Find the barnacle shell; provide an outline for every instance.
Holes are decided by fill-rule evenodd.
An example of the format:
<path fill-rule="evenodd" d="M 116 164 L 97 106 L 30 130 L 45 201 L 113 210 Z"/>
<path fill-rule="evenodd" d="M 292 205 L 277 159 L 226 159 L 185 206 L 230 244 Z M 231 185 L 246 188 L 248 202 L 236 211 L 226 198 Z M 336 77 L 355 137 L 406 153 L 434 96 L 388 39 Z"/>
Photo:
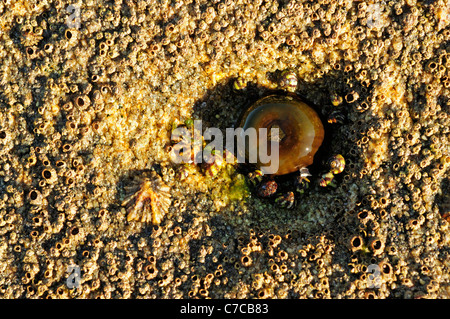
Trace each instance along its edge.
<path fill-rule="evenodd" d="M 260 128 L 267 128 L 269 133 L 272 127 L 279 127 L 279 139 L 274 141 L 279 148 L 278 170 L 272 175 L 282 175 L 297 171 L 312 164 L 314 155 L 322 143 L 324 136 L 324 131 L 322 123 L 318 115 L 312 108 L 302 101 L 290 96 L 284 96 L 270 95 L 259 100 L 245 112 L 240 125 L 245 132 L 250 127 L 254 127 L 258 133 Z M 246 143 L 245 153 L 247 157 L 252 153 L 259 154 L 259 145 Z M 271 161 L 265 164 L 261 163 L 258 154 L 258 161 L 257 165 L 260 169 L 266 165 L 272 165 Z M 270 150 L 270 139 L 267 140 L 267 149 Z"/>
<path fill-rule="evenodd" d="M 125 187 L 127 195 L 121 206 L 125 206 L 128 212 L 127 219 L 129 221 L 151 222 L 154 224 L 159 224 L 167 212 L 171 202 L 170 188 L 164 184 L 161 177 L 156 172 L 152 171 L 149 173 L 143 173 L 142 175 L 135 178 L 130 185 Z"/>

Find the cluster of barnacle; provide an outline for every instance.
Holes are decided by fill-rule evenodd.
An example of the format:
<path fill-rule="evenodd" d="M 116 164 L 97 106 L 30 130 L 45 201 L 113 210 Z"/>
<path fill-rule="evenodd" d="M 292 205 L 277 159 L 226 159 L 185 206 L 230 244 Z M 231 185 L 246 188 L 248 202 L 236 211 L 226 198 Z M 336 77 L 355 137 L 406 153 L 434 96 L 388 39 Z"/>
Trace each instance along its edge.
<path fill-rule="evenodd" d="M 20 236 L 11 236 L 8 246 L 17 266 L 23 269 L 23 289 L 16 287 L 16 292 L 12 293 L 7 289 L 6 295 L 23 294 L 30 297 L 35 296 L 62 297 L 67 295 L 67 288 L 65 284 L 67 263 L 77 254 L 77 246 L 83 242 L 87 233 L 86 222 L 90 219 L 88 210 L 79 208 L 85 201 L 87 191 L 85 187 L 89 180 L 95 185 L 92 191 L 94 200 L 89 200 L 86 209 L 99 208 L 102 197 L 107 191 L 102 187 L 97 186 L 95 181 L 88 179 L 86 158 L 80 155 L 92 141 L 92 137 L 99 124 L 94 123 L 96 107 L 96 90 L 92 91 L 92 85 L 80 78 L 76 81 L 64 76 L 50 80 L 41 87 L 36 88 L 36 78 L 57 70 L 60 59 L 69 61 L 65 67 L 72 67 L 74 60 L 60 54 L 61 46 L 65 46 L 66 41 L 76 43 L 76 30 L 66 30 L 60 42 L 56 41 L 54 37 L 43 39 L 40 35 L 47 27 L 45 18 L 39 26 L 34 19 L 28 22 L 17 17 L 16 22 L 20 27 L 25 58 L 17 62 L 17 68 L 26 65 L 31 67 L 29 77 L 18 76 L 16 66 L 11 68 L 11 79 L 16 79 L 22 87 L 21 91 L 15 89 L 10 82 L 5 84 L 5 91 L 14 108 L 10 114 L 2 112 L 0 139 L 2 144 L 2 173 L 9 177 L 3 179 L 7 185 L 8 195 L 2 199 L 10 201 L 9 206 L 17 206 L 21 216 L 16 216 L 17 232 Z M 42 249 L 41 242 L 51 239 L 50 247 Z M 12 211 L 4 217 L 8 223 L 16 214 Z M 19 178 L 23 184 L 20 189 L 14 186 Z M 19 152 L 7 153 L 15 144 Z M 44 44 L 38 49 L 36 41 L 49 41 Z M 58 288 L 54 286 L 55 281 L 62 283 Z M 36 67 L 37 60 L 44 65 Z M 10 123 L 13 113 L 16 119 Z M 14 167 L 18 175 L 11 170 Z M 9 227 L 2 227 L 3 232 Z M 15 52 L 13 47 L 11 53 Z"/>
<path fill-rule="evenodd" d="M 115 236 L 106 241 L 100 237 L 91 237 L 77 251 L 77 255 L 69 259 L 53 258 L 46 265 L 44 274 L 45 280 L 36 284 L 40 292 L 39 296 L 51 298 L 65 298 L 70 297 L 89 298 L 147 298 L 151 296 L 162 296 L 183 297 L 183 292 L 180 286 L 188 281 L 188 276 L 191 270 L 186 246 L 191 239 L 197 239 L 205 234 L 211 235 L 201 220 L 197 218 L 193 222 L 190 228 L 185 230 L 171 222 L 161 225 L 152 227 L 150 237 L 138 237 L 132 241 L 125 237 Z M 79 267 L 82 275 L 79 289 L 70 289 L 65 282 L 69 275 L 66 271 L 68 265 Z M 56 286 L 44 287 L 47 282 L 52 283 L 52 278 L 62 282 Z M 177 259 L 177 263 L 171 258 L 165 258 L 166 249 Z"/>
<path fill-rule="evenodd" d="M 137 71 L 143 71 L 154 76 L 148 81 L 165 93 L 170 86 L 180 86 L 180 79 L 183 73 L 193 69 L 198 57 L 193 52 L 205 52 L 213 63 L 218 63 L 230 54 L 242 59 L 250 59 L 258 62 L 273 63 L 268 57 L 269 51 L 263 47 L 269 45 L 277 50 L 308 48 L 316 41 L 323 45 L 330 45 L 338 40 L 345 17 L 343 13 L 345 8 L 342 4 L 324 9 L 320 4 L 303 4 L 293 3 L 280 7 L 276 1 L 271 1 L 252 3 L 252 7 L 236 4 L 232 1 L 220 1 L 213 3 L 189 3 L 182 5 L 176 1 L 161 8 L 149 6 L 144 11 L 140 4 L 128 3 L 129 9 L 126 13 L 121 10 L 120 6 L 110 5 L 101 8 L 102 15 L 112 18 L 96 20 L 91 12 L 95 9 L 89 7 L 83 17 L 88 32 L 100 35 L 87 44 L 96 43 L 94 58 L 109 65 L 112 58 L 128 65 Z M 324 18 L 330 22 L 315 28 L 310 34 L 305 30 L 299 38 L 297 30 L 303 30 L 308 22 L 298 18 L 298 11 L 315 16 L 315 20 Z M 147 29 L 152 31 L 132 35 L 129 29 L 138 24 L 142 30 Z M 114 29 L 110 32 L 102 32 L 106 35 L 112 35 L 110 39 L 101 36 L 99 29 Z M 115 24 L 118 20 L 123 25 L 123 31 L 116 31 Z M 329 41 L 321 41 L 321 32 Z M 175 12 L 183 19 L 173 19 Z M 246 44 L 250 39 L 251 47 L 247 51 Z M 154 23 L 160 18 L 161 23 Z M 273 15 L 275 19 L 267 19 Z M 236 72 L 231 69 L 227 72 Z M 162 87 L 159 83 L 165 83 Z"/>
<path fill-rule="evenodd" d="M 174 123 L 173 127 L 171 143 L 166 145 L 165 149 L 166 153 L 172 162 L 176 164 L 174 168 L 179 181 L 203 192 L 207 191 L 215 202 L 217 208 L 225 206 L 231 201 L 242 200 L 248 195 L 247 185 L 244 176 L 236 170 L 237 159 L 233 154 L 226 149 L 222 150 L 211 149 L 204 139 L 202 133 L 195 128 L 191 119 L 187 119 L 184 124 L 178 124 Z M 180 130 L 186 133 L 191 132 L 190 136 L 194 138 L 186 138 L 187 135 L 179 136 Z"/>
<path fill-rule="evenodd" d="M 234 289 L 230 289 L 225 295 L 230 298 L 289 298 L 301 296 L 311 298 L 330 298 L 330 288 L 327 276 L 330 270 L 331 258 L 331 252 L 333 248 L 333 244 L 323 236 L 318 236 L 305 242 L 299 242 L 297 237 L 299 233 L 294 230 L 289 230 L 283 235 L 255 229 L 250 229 L 247 237 L 243 235 L 237 237 L 236 256 L 228 258 L 226 262 L 231 262 L 232 269 L 225 265 L 224 270 L 231 272 L 237 272 L 245 279 L 240 290 L 236 283 Z M 313 274 L 318 274 L 318 277 Z"/>
<path fill-rule="evenodd" d="M 202 275 L 196 271 L 195 267 L 191 267 L 194 260 L 200 265 L 205 265 L 205 258 L 211 254 L 213 250 L 212 243 L 208 240 L 204 241 L 202 237 L 211 238 L 211 228 L 205 223 L 206 219 L 198 215 L 189 223 L 180 223 L 176 221 L 169 220 L 159 225 L 154 225 L 149 238 L 142 237 L 137 240 L 136 249 L 138 253 L 135 270 L 136 296 L 140 298 L 155 295 L 178 297 L 192 297 L 206 296 L 205 291 L 211 283 L 211 279 L 201 280 Z M 196 249 L 189 249 L 191 245 L 195 245 L 199 242 L 205 242 Z M 219 272 L 215 272 L 215 278 L 221 277 Z M 168 252 L 174 257 L 166 258 Z M 198 267 L 200 272 L 205 267 Z M 192 255 L 195 250 L 198 254 Z"/>
<path fill-rule="evenodd" d="M 353 289 L 359 289 L 357 297 L 380 297 L 390 295 L 413 297 L 448 295 L 448 292 L 431 277 L 443 275 L 442 268 L 438 265 L 433 275 L 430 269 L 439 263 L 436 252 L 441 246 L 437 242 L 436 232 L 444 232 L 448 225 L 439 215 L 444 214 L 445 206 L 435 205 L 432 198 L 439 190 L 439 186 L 448 168 L 448 157 L 439 145 L 446 138 L 441 134 L 449 130 L 441 125 L 448 122 L 446 115 L 433 99 L 435 84 L 425 85 L 420 89 L 420 80 L 415 85 L 420 92 L 406 94 L 411 107 L 405 108 L 397 101 L 398 89 L 380 87 L 376 90 L 378 102 L 371 96 L 363 102 L 364 108 L 361 103 L 355 104 L 357 113 L 374 115 L 378 113 L 388 98 L 397 102 L 397 111 L 390 110 L 375 121 L 365 116 L 366 122 L 356 121 L 349 126 L 352 140 L 356 147 L 350 150 L 347 165 L 350 169 L 344 179 L 357 178 L 362 181 L 367 180 L 369 187 L 365 187 L 364 193 L 369 194 L 362 204 L 357 202 L 357 209 L 344 212 L 344 223 L 350 223 L 351 217 L 357 221 L 354 227 L 360 233 L 350 234 L 346 242 L 352 254 L 351 272 L 361 276 L 352 283 Z M 374 267 L 381 271 L 381 289 L 371 289 L 367 284 L 371 282 L 368 271 Z M 362 147 L 362 155 L 366 156 L 365 161 L 353 161 L 357 147 Z M 429 64 L 434 70 L 438 69 L 435 61 L 445 61 L 445 53 L 440 52 L 439 57 Z M 414 285 L 421 287 L 415 294 L 407 289 Z M 413 253 L 404 255 L 404 246 L 409 247 Z M 386 238 L 385 233 L 392 233 L 397 239 Z M 386 161 L 389 147 L 391 161 Z M 400 260 L 392 263 L 393 254 Z M 417 256 L 428 256 L 425 261 Z M 423 94 L 427 97 L 425 101 L 419 96 Z M 362 134 L 361 139 L 356 138 L 358 132 Z M 406 230 L 409 234 L 409 238 L 402 232 Z M 359 174 L 355 174 L 355 168 L 359 168 Z M 448 242 L 445 235 L 442 242 Z M 443 74 L 434 73 L 439 78 Z M 406 264 L 413 268 L 407 270 Z M 347 182 L 342 184 L 347 189 Z"/>
<path fill-rule="evenodd" d="M 189 173 L 196 169 L 197 167 L 196 163 L 201 163 L 198 166 L 204 175 L 212 177 L 216 176 L 226 165 L 226 164 L 235 162 L 234 156 L 226 150 L 223 152 L 220 150 L 211 150 L 206 148 L 206 142 L 201 132 L 197 128 L 193 127 L 193 123 L 192 119 L 187 119 L 183 125 L 180 125 L 173 123 L 174 129 L 172 132 L 171 144 L 167 145 L 165 148 L 169 156 L 174 163 L 180 163 L 184 164 L 184 168 L 180 171 L 180 177 L 183 179 L 187 177 Z M 179 133 L 174 134 L 175 130 Z"/>
<path fill-rule="evenodd" d="M 21 151 L 2 155 L 3 171 L 8 177 L 3 178 L 7 192 L 3 198 L 9 207 L 17 207 L 17 212 L 11 211 L 2 217 L 7 221 L 1 231 L 7 231 L 6 236 L 10 238 L 8 242 L 9 251 L 16 265 L 23 270 L 22 288 L 16 288 L 16 292 L 11 293 L 8 288 L 5 294 L 11 296 L 18 293 L 29 297 L 51 295 L 54 288 L 54 282 L 65 278 L 65 263 L 76 254 L 76 247 L 86 237 L 86 229 L 79 221 L 89 217 L 86 210 L 77 208 L 85 197 L 85 190 L 82 186 L 85 182 L 85 164 L 83 158 L 78 155 L 82 144 L 71 143 L 79 133 L 66 133 L 66 128 L 62 128 L 51 121 L 56 116 L 51 95 L 43 98 L 44 104 L 37 111 L 33 121 L 26 122 L 26 114 L 17 115 L 17 120 L 9 130 L 8 123 L 2 121 L 2 132 L 0 136 L 4 145 L 1 150 L 8 150 L 9 145 L 17 145 Z M 41 242 L 51 240 L 51 247 L 42 249 Z M 61 289 L 54 296 L 64 296 L 64 289 Z M 58 265 L 52 265 L 51 259 L 59 260 Z M 18 187 L 17 180 L 22 179 L 23 186 Z M 13 232 L 16 236 L 10 236 L 7 232 Z M 13 167 L 20 176 L 13 173 Z M 15 223 L 10 223 L 15 215 Z M 8 229 L 15 224 L 16 229 Z"/>
<path fill-rule="evenodd" d="M 341 222 L 353 228 L 357 232 L 349 233 L 343 241 L 337 240 L 341 245 L 346 246 L 351 254 L 349 257 L 350 261 L 348 265 L 351 275 L 348 280 L 354 289 L 358 290 L 357 297 L 369 298 L 380 297 L 385 297 L 391 294 L 402 296 L 412 296 L 410 291 L 403 291 L 415 285 L 421 287 L 414 296 L 419 297 L 427 294 L 436 295 L 439 285 L 433 284 L 427 284 L 431 275 L 430 268 L 439 263 L 436 257 L 435 250 L 438 245 L 435 236 L 430 229 L 435 229 L 433 221 L 427 222 L 427 218 L 431 218 L 439 224 L 439 229 L 445 232 L 448 226 L 444 221 L 438 219 L 438 209 L 428 212 L 418 206 L 413 208 L 407 203 L 395 198 L 391 199 L 388 190 L 379 190 L 377 195 L 368 195 L 361 201 L 356 203 L 355 209 L 344 213 Z M 442 268 L 437 266 L 433 274 L 442 275 Z M 404 223 L 398 219 L 403 213 Z M 394 237 L 388 236 L 389 233 L 396 233 Z M 414 199 L 413 207 L 419 201 Z M 404 231 L 406 230 L 409 234 L 407 239 Z M 406 263 L 410 265 L 410 269 L 405 268 Z M 429 256 L 425 259 L 418 256 Z M 406 255 L 405 248 L 409 251 Z"/>

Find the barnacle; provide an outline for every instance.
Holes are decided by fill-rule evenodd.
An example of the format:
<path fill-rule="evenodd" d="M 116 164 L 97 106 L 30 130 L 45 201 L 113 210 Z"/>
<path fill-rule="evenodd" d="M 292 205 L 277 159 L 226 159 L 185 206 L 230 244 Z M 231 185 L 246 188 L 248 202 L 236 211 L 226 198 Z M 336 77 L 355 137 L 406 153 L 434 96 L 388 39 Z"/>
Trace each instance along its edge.
<path fill-rule="evenodd" d="M 151 173 L 143 173 L 142 176 L 138 176 L 132 181 L 131 185 L 124 187 L 127 194 L 121 206 L 125 206 L 128 212 L 127 219 L 129 221 L 151 222 L 154 224 L 159 224 L 167 212 L 171 202 L 170 188 L 164 184 L 161 177 L 154 171 L 149 172 Z"/>
<path fill-rule="evenodd" d="M 32 26 L 27 25 L 23 27 L 22 32 L 21 44 L 26 47 L 33 46 L 37 45 L 43 38 L 42 33 L 42 29 L 33 30 Z"/>

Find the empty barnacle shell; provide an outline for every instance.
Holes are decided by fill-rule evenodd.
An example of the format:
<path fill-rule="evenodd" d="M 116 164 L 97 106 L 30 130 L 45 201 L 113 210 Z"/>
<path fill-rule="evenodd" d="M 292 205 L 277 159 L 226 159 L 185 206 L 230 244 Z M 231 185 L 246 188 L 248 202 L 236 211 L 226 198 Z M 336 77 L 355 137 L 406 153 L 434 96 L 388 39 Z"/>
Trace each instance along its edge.
<path fill-rule="evenodd" d="M 353 91 L 349 93 L 345 96 L 345 99 L 347 103 L 352 103 L 358 100 L 359 99 L 359 95 L 358 92 L 354 91 Z"/>
<path fill-rule="evenodd" d="M 170 188 L 166 185 L 164 183 L 162 179 L 154 170 L 149 173 L 145 172 L 140 176 L 136 176 L 130 185 L 124 187 L 127 195 L 121 205 L 126 207 L 128 213 L 127 218 L 128 221 L 152 222 L 154 224 L 159 224 L 167 212 L 171 202 Z"/>
<path fill-rule="evenodd" d="M 356 235 L 352 237 L 349 242 L 349 248 L 354 252 L 358 250 L 360 250 L 364 248 L 364 242 L 363 238 L 359 235 Z"/>
<path fill-rule="evenodd" d="M 333 174 L 337 174 L 342 173 L 345 167 L 345 160 L 343 156 L 339 154 L 338 154 L 329 158 L 327 162 L 327 165 L 330 170 L 331 173 Z"/>
<path fill-rule="evenodd" d="M 79 95 L 75 100 L 75 105 L 77 105 L 78 106 L 80 110 L 85 110 L 90 104 L 90 100 L 88 96 L 86 95 Z"/>

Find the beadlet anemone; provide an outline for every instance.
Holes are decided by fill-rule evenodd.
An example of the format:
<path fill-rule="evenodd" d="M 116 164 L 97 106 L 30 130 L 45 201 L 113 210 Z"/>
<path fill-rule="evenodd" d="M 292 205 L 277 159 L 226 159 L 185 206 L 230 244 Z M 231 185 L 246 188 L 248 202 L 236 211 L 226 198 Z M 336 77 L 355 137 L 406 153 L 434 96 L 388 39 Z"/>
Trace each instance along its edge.
<path fill-rule="evenodd" d="M 266 128 L 268 133 L 273 128 L 278 128 L 279 132 L 277 136 L 268 136 L 266 150 L 270 150 L 270 146 L 271 142 L 275 142 L 274 146 L 278 148 L 279 152 L 277 169 L 273 175 L 283 175 L 298 171 L 312 164 L 314 156 L 318 149 L 321 145 L 324 138 L 324 130 L 323 125 L 317 113 L 309 106 L 304 102 L 292 96 L 286 96 L 270 95 L 259 100 L 250 107 L 243 115 L 240 125 L 244 131 L 250 128 L 254 128 L 258 133 L 260 128 Z M 271 160 L 266 164 L 261 161 L 259 149 L 262 146 L 257 143 L 245 143 L 245 154 L 248 159 L 249 154 L 258 154 L 256 166 L 260 169 L 272 165 Z"/>

